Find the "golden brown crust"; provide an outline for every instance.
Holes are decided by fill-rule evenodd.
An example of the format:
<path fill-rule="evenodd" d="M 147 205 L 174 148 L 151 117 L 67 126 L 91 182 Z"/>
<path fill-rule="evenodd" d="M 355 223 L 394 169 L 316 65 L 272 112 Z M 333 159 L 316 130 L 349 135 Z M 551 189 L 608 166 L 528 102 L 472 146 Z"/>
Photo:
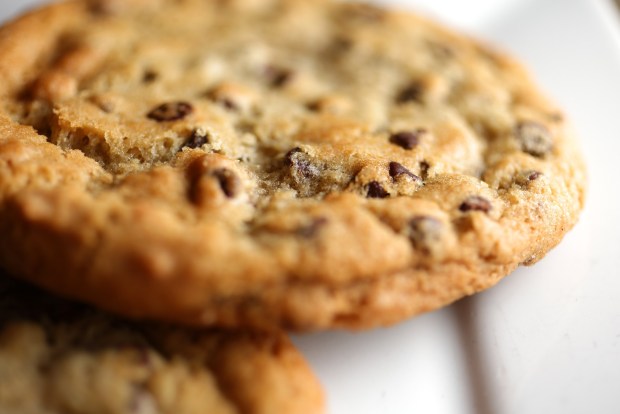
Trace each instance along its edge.
<path fill-rule="evenodd" d="M 0 46 L 13 49 L 0 59 L 0 72 L 17 71 L 1 89 L 3 113 L 0 117 L 0 263 L 16 274 L 47 288 L 129 316 L 197 324 L 314 329 L 338 326 L 360 328 L 385 324 L 441 306 L 491 285 L 519 265 L 538 261 L 574 224 L 584 201 L 584 166 L 559 111 L 541 96 L 523 69 L 510 59 L 415 16 L 361 5 L 294 0 L 137 2 L 70 2 L 39 11 L 3 29 Z"/>

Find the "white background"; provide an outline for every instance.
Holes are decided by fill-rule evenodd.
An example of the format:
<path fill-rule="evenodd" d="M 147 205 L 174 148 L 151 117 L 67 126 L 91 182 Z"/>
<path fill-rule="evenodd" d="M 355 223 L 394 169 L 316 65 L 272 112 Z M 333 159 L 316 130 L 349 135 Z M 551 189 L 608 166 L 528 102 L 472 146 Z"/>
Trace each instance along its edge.
<path fill-rule="evenodd" d="M 603 0 L 383 0 L 401 7 L 417 9 L 477 36 L 492 41 L 517 55 L 531 68 L 539 82 L 569 114 L 579 135 L 589 165 L 590 187 L 586 209 L 578 225 L 556 249 L 534 267 L 520 269 L 493 289 L 444 309 L 386 329 L 363 333 L 330 332 L 296 337 L 295 341 L 308 357 L 327 390 L 331 414 L 476 413 L 480 414 L 537 413 L 620 413 L 620 22 L 610 2 Z M 36 0 L 1 1 L 0 16 L 8 16 Z"/>

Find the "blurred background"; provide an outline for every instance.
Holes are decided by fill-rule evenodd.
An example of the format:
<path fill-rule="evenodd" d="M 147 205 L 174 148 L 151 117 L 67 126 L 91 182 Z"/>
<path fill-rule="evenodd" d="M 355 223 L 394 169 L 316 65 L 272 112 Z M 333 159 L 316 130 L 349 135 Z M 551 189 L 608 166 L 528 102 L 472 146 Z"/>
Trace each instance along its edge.
<path fill-rule="evenodd" d="M 389 4 L 397 7 L 406 8 L 412 7 L 442 16 L 448 21 L 462 27 L 473 27 L 491 19 L 498 13 L 505 12 L 509 7 L 531 1 L 538 1 L 536 0 L 474 0 L 466 2 L 454 0 L 386 0 L 377 3 Z M 4 18 L 14 15 L 28 8 L 38 4 L 46 3 L 46 0 L 5 0 L 0 2 L 0 15 Z M 445 13 L 446 9 L 451 12 Z"/>

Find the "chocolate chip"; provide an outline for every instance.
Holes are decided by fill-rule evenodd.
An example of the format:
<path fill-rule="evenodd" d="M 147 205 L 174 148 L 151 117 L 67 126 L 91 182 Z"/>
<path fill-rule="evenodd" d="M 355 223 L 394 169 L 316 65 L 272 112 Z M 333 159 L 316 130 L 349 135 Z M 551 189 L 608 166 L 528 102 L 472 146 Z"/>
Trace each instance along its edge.
<path fill-rule="evenodd" d="M 315 237 L 322 228 L 328 223 L 328 219 L 324 217 L 318 217 L 313 219 L 311 223 L 296 230 L 296 234 L 300 237 L 305 238 L 311 238 Z"/>
<path fill-rule="evenodd" d="M 290 70 L 283 68 L 271 65 L 270 65 L 265 68 L 265 75 L 270 85 L 275 88 L 280 88 L 285 86 L 294 78 L 294 73 Z"/>
<path fill-rule="evenodd" d="M 199 148 L 208 143 L 208 135 L 200 130 L 193 130 L 192 134 L 188 140 L 183 144 L 182 148 L 189 148 L 194 149 Z"/>
<path fill-rule="evenodd" d="M 427 132 L 423 129 L 418 129 L 414 131 L 403 131 L 392 134 L 389 138 L 390 142 L 403 148 L 403 149 L 410 150 L 416 147 L 419 143 L 421 136 Z"/>
<path fill-rule="evenodd" d="M 389 194 L 378 181 L 372 181 L 367 184 L 367 197 L 370 198 L 385 198 L 389 197 Z"/>
<path fill-rule="evenodd" d="M 438 219 L 428 216 L 419 215 L 421 216 L 416 216 L 411 219 L 408 224 L 409 238 L 414 248 L 421 250 L 426 253 L 429 253 L 441 240 L 442 223 Z"/>
<path fill-rule="evenodd" d="M 241 188 L 241 182 L 239 178 L 235 173 L 230 170 L 225 168 L 212 170 L 211 174 L 217 179 L 222 190 L 225 195 L 229 198 L 234 198 L 239 192 Z"/>
<path fill-rule="evenodd" d="M 551 151 L 553 144 L 553 140 L 550 131 L 543 125 L 539 123 L 530 121 L 521 122 L 515 127 L 514 134 L 521 147 L 521 150 L 531 155 L 538 157 L 542 157 Z"/>
<path fill-rule="evenodd" d="M 404 88 L 398 93 L 396 98 L 396 102 L 402 104 L 410 102 L 421 102 L 423 95 L 424 89 L 423 85 L 419 82 L 414 82 Z"/>
<path fill-rule="evenodd" d="M 290 167 L 294 169 L 293 175 L 296 176 L 300 175 L 303 177 L 308 178 L 317 177 L 320 172 L 316 166 L 310 162 L 308 155 L 299 147 L 295 147 L 288 152 L 285 156 L 285 164 Z"/>
<path fill-rule="evenodd" d="M 492 205 L 490 201 L 480 196 L 470 196 L 459 206 L 459 210 L 462 212 L 479 211 L 487 213 L 492 210 Z"/>
<path fill-rule="evenodd" d="M 225 108 L 232 111 L 235 111 L 239 110 L 239 107 L 232 99 L 228 98 L 223 98 L 216 101 L 219 103 Z"/>
<path fill-rule="evenodd" d="M 179 120 L 184 118 L 193 112 L 193 107 L 189 103 L 180 101 L 176 102 L 165 103 L 158 106 L 150 111 L 147 115 L 148 118 L 154 120 L 158 122 L 163 122 L 174 121 Z"/>
<path fill-rule="evenodd" d="M 310 102 L 309 101 L 306 105 L 306 108 L 311 111 L 315 112 L 319 112 L 320 111 L 322 107 L 322 103 L 321 100 L 315 100 Z"/>
<path fill-rule="evenodd" d="M 541 172 L 533 170 L 527 170 L 521 172 L 515 176 L 514 182 L 518 185 L 524 187 L 528 187 L 532 182 L 537 180 L 543 175 Z"/>
<path fill-rule="evenodd" d="M 389 174 L 395 181 L 399 177 L 404 175 L 409 177 L 417 181 L 423 181 L 420 177 L 414 174 L 409 170 L 401 164 L 397 162 L 389 162 Z"/>
<path fill-rule="evenodd" d="M 143 75 L 142 81 L 144 82 L 142 83 L 151 83 L 157 80 L 159 76 L 160 75 L 156 72 L 152 70 L 146 70 Z"/>
<path fill-rule="evenodd" d="M 212 191 L 215 183 L 217 183 L 222 193 L 228 198 L 234 198 L 241 192 L 243 187 L 241 179 L 231 170 L 227 168 L 218 168 L 212 169 L 207 157 L 196 157 L 188 166 L 186 171 L 188 183 L 188 198 L 194 204 L 200 207 L 207 205 L 213 195 Z"/>
<path fill-rule="evenodd" d="M 541 172 L 535 171 L 531 171 L 527 173 L 527 177 L 529 181 L 533 181 L 538 179 L 542 174 Z"/>
<path fill-rule="evenodd" d="M 423 180 L 426 180 L 428 177 L 428 172 L 430 168 L 430 164 L 426 161 L 421 161 L 419 165 L 420 165 L 420 175 Z"/>

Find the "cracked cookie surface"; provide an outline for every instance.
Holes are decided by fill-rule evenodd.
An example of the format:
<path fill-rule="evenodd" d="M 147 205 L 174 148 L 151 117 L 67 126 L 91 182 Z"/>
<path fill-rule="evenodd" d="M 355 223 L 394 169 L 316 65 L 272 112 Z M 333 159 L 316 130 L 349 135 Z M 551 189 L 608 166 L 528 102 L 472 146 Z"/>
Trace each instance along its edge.
<path fill-rule="evenodd" d="M 18 276 L 55 291 L 128 316 L 209 325 L 314 329 L 334 327 L 363 328 L 386 324 L 439 307 L 492 285 L 518 266 L 537 262 L 574 224 L 584 201 L 584 167 L 560 111 L 542 96 L 520 64 L 469 38 L 452 33 L 420 17 L 361 4 L 294 0 L 77 1 L 47 7 L 6 26 L 0 33 L 0 73 L 6 80 L 0 87 L 0 263 Z"/>
<path fill-rule="evenodd" d="M 283 334 L 265 334 L 202 329 L 185 329 L 123 321 L 88 307 L 63 300 L 0 274 L 0 412 L 15 414 L 200 414 L 207 413 L 230 414 L 264 414 L 279 413 L 318 414 L 324 412 L 324 401 L 321 388 L 302 357 Z"/>

